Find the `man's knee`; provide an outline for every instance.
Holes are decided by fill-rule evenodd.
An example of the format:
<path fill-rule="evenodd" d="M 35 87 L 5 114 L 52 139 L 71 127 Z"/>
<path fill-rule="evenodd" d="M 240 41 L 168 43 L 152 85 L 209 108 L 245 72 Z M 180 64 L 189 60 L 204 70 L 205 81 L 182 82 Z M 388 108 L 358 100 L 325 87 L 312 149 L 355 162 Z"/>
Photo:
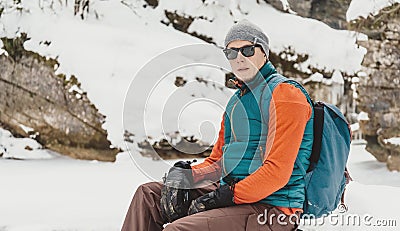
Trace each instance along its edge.
<path fill-rule="evenodd" d="M 164 231 L 183 231 L 194 230 L 192 229 L 187 229 L 187 227 L 186 227 L 182 224 L 181 224 L 179 220 L 176 221 L 167 225 L 166 226 L 163 230 Z"/>
<path fill-rule="evenodd" d="M 138 187 L 134 195 L 132 200 L 132 204 L 139 205 L 145 205 L 154 207 L 158 202 L 159 204 L 159 199 L 161 196 L 161 187 L 159 182 L 150 182 L 138 186 Z"/>
<path fill-rule="evenodd" d="M 192 216 L 187 216 L 179 219 L 169 224 L 165 227 L 163 231 L 187 231 L 198 230 L 202 230 L 206 231 L 209 230 L 208 225 L 208 218 L 206 217 L 201 216 L 197 215 L 190 215 Z"/>
<path fill-rule="evenodd" d="M 176 226 L 174 225 L 176 224 L 170 223 L 168 224 L 167 224 L 163 230 L 164 231 L 171 231 L 178 230 Z"/>
<path fill-rule="evenodd" d="M 147 194 L 154 193 L 159 194 L 161 193 L 161 189 L 162 185 L 160 182 L 150 182 L 142 184 L 139 186 L 138 187 L 136 191 L 136 194 L 145 195 L 149 195 Z"/>

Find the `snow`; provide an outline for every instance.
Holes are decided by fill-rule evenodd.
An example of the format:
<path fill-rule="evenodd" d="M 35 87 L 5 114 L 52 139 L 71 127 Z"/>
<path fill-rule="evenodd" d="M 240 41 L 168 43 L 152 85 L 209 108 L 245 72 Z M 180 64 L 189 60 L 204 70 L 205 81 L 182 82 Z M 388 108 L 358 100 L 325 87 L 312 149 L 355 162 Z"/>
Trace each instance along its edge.
<path fill-rule="evenodd" d="M 322 82 L 324 79 L 322 74 L 318 72 L 315 73 L 311 75 L 310 76 L 309 78 L 305 79 L 304 79 L 302 83 L 305 84 L 311 81 L 312 82 Z"/>
<path fill-rule="evenodd" d="M 332 75 L 332 82 L 334 82 L 340 84 L 344 84 L 344 81 L 343 76 L 340 71 L 336 70 L 335 70 Z"/>
<path fill-rule="evenodd" d="M 233 23 L 232 17 L 236 20 L 240 20 L 245 18 L 258 25 L 267 34 L 270 39 L 270 46 L 272 51 L 279 53 L 286 50 L 290 47 L 300 54 L 309 54 L 309 59 L 298 66 L 300 70 L 307 71 L 309 65 L 315 67 L 332 71 L 336 69 L 348 73 L 354 73 L 361 68 L 361 62 L 366 50 L 362 47 L 357 46 L 355 43 L 356 39 L 366 39 L 366 36 L 362 34 L 343 30 L 336 30 L 317 20 L 305 18 L 292 14 L 283 13 L 262 1 L 258 4 L 254 1 L 244 3 L 240 1 L 230 1 L 232 2 L 219 1 L 219 11 L 215 9 L 218 7 L 212 4 L 207 6 L 213 14 L 211 18 L 213 23 L 198 19 L 189 27 L 189 31 L 195 31 L 201 34 L 213 35 L 214 41 L 221 46 L 223 46 L 224 37 Z M 176 3 L 177 0 L 161 2 L 161 6 L 168 9 L 176 9 L 178 13 L 184 10 Z M 220 7 L 225 4 L 225 8 Z M 232 11 L 233 16 L 229 15 Z M 162 4 L 168 4 L 166 7 Z M 343 57 L 339 59 L 336 57 Z"/>
<path fill-rule="evenodd" d="M 103 126 L 108 132 L 108 137 L 115 146 L 124 147 L 122 134 L 124 130 L 122 120 L 123 105 L 127 88 L 138 70 L 150 59 L 166 49 L 186 44 L 199 43 L 200 40 L 171 29 L 160 23 L 149 23 L 134 15 L 129 8 L 116 1 L 98 2 L 92 7 L 100 12 L 106 9 L 108 14 L 104 14 L 102 20 L 89 19 L 85 21 L 73 16 L 70 8 L 61 7 L 57 14 L 53 12 L 44 13 L 38 6 L 35 1 L 22 1 L 22 5 L 30 9 L 30 13 L 23 14 L 23 18 L 17 14 L 4 14 L 0 20 L 6 25 L 8 34 L 14 31 L 26 31 L 31 39 L 24 44 L 26 49 L 35 51 L 43 55 L 51 57 L 58 57 L 60 65 L 56 73 L 62 73 L 68 76 L 74 74 L 81 83 L 81 89 L 87 92 L 90 100 L 94 103 L 101 113 L 106 115 L 106 122 Z M 47 46 L 39 43 L 46 40 L 53 41 Z M 159 36 L 162 35 L 162 40 L 157 41 Z M 69 1 L 69 5 L 73 5 L 73 1 Z M 0 36 L 4 36 L 4 32 L 0 32 Z"/>
<path fill-rule="evenodd" d="M 363 112 L 360 112 L 357 118 L 358 120 L 359 121 L 366 120 L 364 121 L 369 120 L 368 113 L 361 111 Z"/>
<path fill-rule="evenodd" d="M 396 145 L 400 145 L 400 137 L 391 137 L 393 138 L 385 139 L 384 138 L 384 142 L 387 143 L 393 144 Z"/>
<path fill-rule="evenodd" d="M 302 79 L 302 84 L 305 84 L 309 82 L 320 82 L 326 85 L 332 85 L 333 82 L 341 84 L 340 83 L 340 78 L 341 76 L 343 82 L 343 78 L 339 71 L 339 75 L 336 71 L 333 73 L 336 73 L 335 75 L 336 75 L 334 79 L 333 77 L 329 79 L 324 77 L 321 73 L 317 72 L 314 73 L 307 78 L 303 80 Z"/>
<path fill-rule="evenodd" d="M 22 124 L 18 125 L 26 132 L 24 133 L 28 133 L 34 131 L 34 129 L 26 126 Z"/>
<path fill-rule="evenodd" d="M 83 92 L 77 85 L 73 85 L 73 87 L 72 85 L 68 91 L 70 92 L 74 92 L 74 91 L 80 94 L 83 94 Z"/>
<path fill-rule="evenodd" d="M 223 0 L 217 1 L 206 1 L 207 6 L 202 6 L 200 1 L 160 1 L 157 9 L 143 8 L 140 2 L 126 0 L 127 6 L 118 1 L 91 1 L 90 12 L 83 21 L 77 16 L 73 16 L 73 1 L 37 1 L 23 0 L 19 5 L 25 9 L 20 11 L 6 7 L 0 20 L 0 37 L 13 37 L 25 31 L 31 39 L 24 44 L 26 49 L 34 51 L 47 57 L 57 58 L 60 64 L 56 71 L 67 76 L 75 75 L 81 84 L 80 88 L 74 86 L 70 89 L 77 92 L 77 98 L 83 91 L 106 118 L 104 127 L 112 144 L 130 150 L 132 156 L 127 152 L 119 153 L 115 163 L 74 160 L 45 149 L 33 139 L 13 137 L 9 131 L 0 128 L 0 181 L 2 185 L 0 196 L 0 230 L 119 230 L 133 194 L 141 183 L 160 179 L 174 161 L 153 161 L 140 155 L 135 144 L 124 144 L 123 137 L 124 129 L 133 132 L 136 141 L 145 136 L 157 139 L 178 130 L 181 135 L 193 135 L 212 144 L 215 140 L 224 106 L 233 91 L 218 87 L 223 86 L 227 63 L 218 47 L 207 44 L 203 41 L 164 25 L 160 21 L 165 20 L 164 9 L 187 15 L 205 15 L 206 19 L 197 19 L 187 30 L 211 36 L 219 47 L 223 45 L 224 35 L 235 20 L 246 18 L 260 26 L 270 38 L 272 50 L 278 53 L 290 48 L 299 53 L 309 53 L 309 60 L 298 65 L 299 69 L 307 71 L 309 66 L 322 68 L 336 72 L 335 79 L 339 79 L 340 72 L 354 73 L 361 69 L 360 65 L 366 50 L 354 44 L 357 39 L 367 39 L 364 35 L 346 31 L 335 30 L 318 21 L 280 12 L 261 1 L 259 6 L 252 2 Z M 388 171 L 385 164 L 377 162 L 365 149 L 365 142 L 352 144 L 348 168 L 354 180 L 349 186 L 346 195 L 350 213 L 371 214 L 376 218 L 393 218 L 400 206 L 400 201 L 395 199 L 400 192 L 400 173 Z M 338 230 L 334 226 L 327 224 L 320 227 L 304 226 L 303 230 Z M 184 87 L 175 87 L 174 82 L 177 76 L 183 76 L 187 82 Z M 323 81 L 322 74 L 316 73 L 308 78 L 313 81 Z M 370 227 L 339 227 L 345 230 L 366 230 Z M 368 119 L 368 114 L 360 113 L 359 120 Z M 0 4 L 11 5 L 14 0 L 5 0 Z M 197 76 L 208 82 L 196 81 Z M 353 0 L 355 7 L 361 1 Z M 137 132 L 142 125 L 144 133 Z M 48 46 L 43 41 L 51 41 Z M 0 48 L 0 54 L 6 52 Z"/>
<path fill-rule="evenodd" d="M 400 2 L 400 0 L 352 0 L 346 14 L 346 17 L 347 21 L 350 21 L 358 18 L 359 17 L 367 18 L 370 14 L 375 15 L 383 8 L 384 8 L 393 4 L 397 2 Z"/>
<path fill-rule="evenodd" d="M 146 182 L 139 171 L 134 171 L 134 167 L 130 161 L 120 161 L 128 154 L 119 155 L 119 162 L 115 164 L 72 160 L 64 157 L 54 157 L 50 160 L 22 161 L 18 162 L 7 160 L 0 160 L 2 174 L 1 178 L 2 186 L 8 190 L 3 190 L 0 200 L 1 227 L 6 230 L 110 230 L 118 230 L 135 185 Z"/>
<path fill-rule="evenodd" d="M 5 54 L 3 53 L 8 53 L 3 49 L 2 48 L 4 44 L 3 43 L 1 39 L 0 42 L 0 55 Z"/>
<path fill-rule="evenodd" d="M 134 192 L 140 184 L 155 180 L 161 180 L 161 177 L 176 160 L 170 161 L 153 161 L 149 158 L 142 157 L 136 152 L 132 152 L 135 162 L 133 162 L 128 152 L 118 154 L 116 163 L 108 163 L 93 161 L 85 161 L 75 160 L 52 153 L 45 154 L 38 149 L 33 151 L 43 159 L 14 161 L 0 158 L 0 180 L 3 188 L 0 199 L 0 226 L 2 230 L 12 231 L 27 230 L 37 231 L 58 230 L 120 230 L 127 210 Z M 345 214 L 357 214 L 361 216 L 369 214 L 375 218 L 397 219 L 397 226 L 400 222 L 396 214 L 400 201 L 396 199 L 400 192 L 400 174 L 396 172 L 389 172 L 384 163 L 377 162 L 370 154 L 365 151 L 365 144 L 357 144 L 351 145 L 351 153 L 349 158 L 348 169 L 354 181 L 347 187 L 345 201 L 350 210 Z M 301 229 L 308 230 L 335 230 L 339 228 L 327 222 L 322 226 L 305 225 Z M 374 230 L 364 226 L 343 226 L 340 230 Z M 151 169 L 154 173 L 145 172 L 146 169 Z M 149 179 L 147 175 L 156 175 Z"/>
<path fill-rule="evenodd" d="M 287 10 L 290 9 L 290 5 L 287 0 L 280 0 L 282 4 L 284 12 L 285 11 Z"/>
<path fill-rule="evenodd" d="M 357 131 L 358 131 L 360 127 L 359 128 L 359 123 L 355 123 L 350 125 L 351 131 L 354 131 L 352 132 Z"/>
<path fill-rule="evenodd" d="M 17 138 L 13 137 L 11 133 L 7 130 L 0 128 L 0 155 L 4 158 L 25 159 L 48 159 L 52 157 L 52 152 L 46 149 L 43 149 L 41 145 L 36 141 L 32 139 L 28 138 Z"/>
<path fill-rule="evenodd" d="M 352 77 L 352 78 L 351 82 L 354 83 L 359 83 L 360 79 L 359 77 Z"/>
<path fill-rule="evenodd" d="M 362 71 L 361 71 L 357 73 L 357 76 L 360 77 L 367 77 L 368 76 L 367 73 L 366 73 Z"/>
<path fill-rule="evenodd" d="M 78 99 L 80 99 L 81 98 L 83 93 L 82 89 L 81 89 L 76 85 L 72 85 L 74 86 L 71 86 L 69 90 L 67 91 L 71 93 L 73 92 L 75 93 L 75 97 Z"/>

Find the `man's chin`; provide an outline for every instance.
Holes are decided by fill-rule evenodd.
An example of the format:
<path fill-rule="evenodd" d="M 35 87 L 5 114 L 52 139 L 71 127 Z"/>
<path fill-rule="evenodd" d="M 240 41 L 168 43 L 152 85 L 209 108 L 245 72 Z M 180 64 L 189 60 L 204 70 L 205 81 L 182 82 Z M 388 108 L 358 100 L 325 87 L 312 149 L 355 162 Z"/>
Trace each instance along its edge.
<path fill-rule="evenodd" d="M 253 76 L 251 75 L 236 75 L 237 78 L 242 81 L 246 83 L 247 82 L 249 82 L 254 79 L 254 74 Z"/>
<path fill-rule="evenodd" d="M 254 78 L 255 74 L 252 70 L 248 69 L 249 70 L 242 71 L 238 71 L 235 73 L 234 73 L 236 77 L 240 80 L 244 82 L 248 82 L 252 80 Z"/>

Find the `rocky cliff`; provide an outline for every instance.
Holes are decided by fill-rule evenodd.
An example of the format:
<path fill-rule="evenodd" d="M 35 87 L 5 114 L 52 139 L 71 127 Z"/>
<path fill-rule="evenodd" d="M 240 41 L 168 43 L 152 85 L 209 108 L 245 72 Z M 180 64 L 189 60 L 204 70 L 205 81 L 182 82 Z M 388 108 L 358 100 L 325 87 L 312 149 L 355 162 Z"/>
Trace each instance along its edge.
<path fill-rule="evenodd" d="M 295 13 L 302 17 L 313 18 L 323 22 L 335 29 L 346 29 L 347 25 L 346 18 L 346 13 L 351 1 L 352 0 L 306 0 L 302 1 L 294 0 L 287 0 L 288 6 L 283 5 L 281 0 L 264 0 L 268 3 L 275 7 L 276 9 L 287 12 Z"/>
<path fill-rule="evenodd" d="M 107 139 L 107 133 L 102 127 L 105 118 L 89 100 L 85 93 L 79 88 L 80 84 L 73 75 L 67 80 L 66 76 L 54 74 L 59 64 L 56 60 L 43 57 L 36 53 L 24 50 L 23 43 L 28 39 L 25 33 L 22 36 L 14 39 L 2 38 L 4 49 L 7 53 L 0 55 L 0 122 L 17 136 L 34 138 L 45 147 L 74 158 L 107 161 L 115 161 L 118 150 L 110 147 L 111 143 Z"/>
<path fill-rule="evenodd" d="M 368 51 L 363 61 L 363 73 L 360 74 L 360 82 L 358 88 L 358 105 L 359 109 L 368 113 L 369 120 L 363 120 L 360 124 L 363 133 L 368 143 L 366 149 L 379 161 L 386 162 L 389 169 L 400 171 L 400 146 L 392 143 L 388 139 L 395 137 L 400 137 L 400 35 L 400 4 L 397 3 L 381 10 L 379 14 L 374 16 L 370 16 L 366 19 L 359 19 L 350 23 L 350 28 L 359 31 L 368 35 L 368 41 L 363 41 L 359 42 L 362 46 L 366 47 Z"/>

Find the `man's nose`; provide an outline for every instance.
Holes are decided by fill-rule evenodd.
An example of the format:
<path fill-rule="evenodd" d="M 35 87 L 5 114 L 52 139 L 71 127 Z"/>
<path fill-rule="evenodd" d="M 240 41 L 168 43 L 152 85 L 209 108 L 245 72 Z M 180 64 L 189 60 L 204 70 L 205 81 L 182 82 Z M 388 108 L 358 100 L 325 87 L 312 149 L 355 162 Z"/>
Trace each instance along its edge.
<path fill-rule="evenodd" d="M 246 56 L 245 58 L 241 52 L 238 52 L 237 59 L 236 57 L 236 62 L 244 62 L 246 58 Z"/>

